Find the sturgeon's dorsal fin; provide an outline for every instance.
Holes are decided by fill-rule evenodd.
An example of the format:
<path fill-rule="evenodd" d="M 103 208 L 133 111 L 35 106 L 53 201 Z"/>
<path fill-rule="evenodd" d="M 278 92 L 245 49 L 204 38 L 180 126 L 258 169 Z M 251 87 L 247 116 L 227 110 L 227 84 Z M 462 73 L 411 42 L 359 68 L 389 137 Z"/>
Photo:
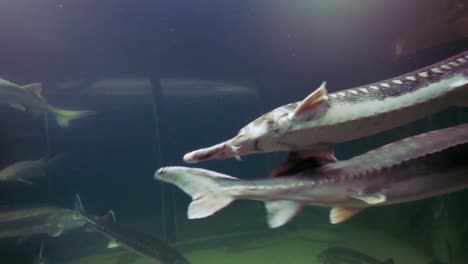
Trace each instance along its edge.
<path fill-rule="evenodd" d="M 324 81 L 318 88 L 303 100 L 298 105 L 293 112 L 291 117 L 295 117 L 300 115 L 309 110 L 315 107 L 319 104 L 327 101 L 327 96 L 326 81 Z"/>
<path fill-rule="evenodd" d="M 31 83 L 33 84 L 26 85 L 22 87 L 22 88 L 27 90 L 39 98 L 44 102 L 46 102 L 45 98 L 42 95 L 42 84 L 40 83 Z"/>
<path fill-rule="evenodd" d="M 277 200 L 273 201 L 265 202 L 265 206 L 267 211 L 267 222 L 270 228 L 276 228 L 281 226 L 285 224 L 289 221 L 296 215 L 298 214 L 302 207 L 300 203 L 292 201 L 284 200 Z"/>
<path fill-rule="evenodd" d="M 115 224 L 116 222 L 116 220 L 114 212 L 111 210 L 109 210 L 106 214 L 101 217 L 99 217 L 99 220 L 104 222 L 106 223 L 110 223 Z"/>
<path fill-rule="evenodd" d="M 85 210 L 84 209 L 80 198 L 78 194 L 76 194 L 75 197 L 75 206 L 74 215 L 73 217 L 76 221 L 76 219 L 80 219 L 82 216 L 86 216 Z"/>
<path fill-rule="evenodd" d="M 330 214 L 330 223 L 335 224 L 341 223 L 349 219 L 358 213 L 363 209 L 359 208 L 353 208 L 339 207 L 335 207 L 331 209 Z"/>

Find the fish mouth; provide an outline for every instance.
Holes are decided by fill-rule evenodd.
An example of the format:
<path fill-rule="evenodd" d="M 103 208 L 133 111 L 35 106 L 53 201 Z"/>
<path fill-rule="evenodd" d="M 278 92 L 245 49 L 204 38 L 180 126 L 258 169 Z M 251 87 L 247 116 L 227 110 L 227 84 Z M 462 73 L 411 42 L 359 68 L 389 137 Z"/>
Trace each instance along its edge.
<path fill-rule="evenodd" d="M 206 148 L 204 148 L 190 152 L 184 155 L 183 160 L 187 163 L 193 164 L 202 161 L 220 159 L 225 159 L 235 157 L 239 160 L 239 156 L 246 150 L 246 148 L 233 142 L 238 138 L 234 138 L 225 142 Z"/>
<path fill-rule="evenodd" d="M 163 167 L 159 169 L 155 172 L 154 177 L 154 178 L 158 179 L 162 177 L 166 173 L 166 169 L 167 168 Z"/>
<path fill-rule="evenodd" d="M 157 180 L 159 180 L 167 182 L 171 182 L 171 181 L 176 175 L 180 175 L 182 174 L 186 175 L 194 172 L 194 168 L 185 167 L 177 166 L 170 166 L 168 167 L 162 167 L 155 172 L 154 177 Z"/>

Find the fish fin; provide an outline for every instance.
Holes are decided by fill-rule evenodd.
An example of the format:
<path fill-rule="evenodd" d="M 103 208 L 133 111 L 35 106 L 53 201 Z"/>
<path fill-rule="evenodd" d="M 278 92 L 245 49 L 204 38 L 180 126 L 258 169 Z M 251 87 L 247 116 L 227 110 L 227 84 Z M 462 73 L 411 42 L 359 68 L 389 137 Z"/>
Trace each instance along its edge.
<path fill-rule="evenodd" d="M 18 104 L 9 104 L 9 106 L 17 110 L 25 112 L 23 111 L 26 111 L 26 107 L 24 105 Z"/>
<path fill-rule="evenodd" d="M 155 178 L 162 181 L 174 184 L 186 193 L 191 196 L 193 201 L 189 205 L 187 213 L 189 219 L 195 219 L 207 217 L 227 206 L 234 201 L 234 197 L 230 195 L 220 187 L 220 181 L 238 179 L 230 176 L 210 171 L 200 169 L 199 173 L 194 174 L 189 177 L 183 173 L 156 173 Z"/>
<path fill-rule="evenodd" d="M 42 95 L 42 84 L 40 83 L 35 83 L 27 85 L 26 85 L 22 87 L 22 88 L 27 90 L 36 96 L 44 102 L 47 102 L 43 96 Z"/>
<path fill-rule="evenodd" d="M 56 237 L 60 236 L 62 234 L 62 230 L 57 226 L 52 226 L 52 228 L 51 226 L 47 232 L 49 236 Z"/>
<path fill-rule="evenodd" d="M 24 184 L 31 185 L 33 184 L 33 182 L 23 179 L 18 179 L 15 181 L 17 181 Z"/>
<path fill-rule="evenodd" d="M 386 201 L 386 197 L 385 195 L 380 193 L 376 193 L 377 194 L 354 195 L 348 195 L 351 197 L 356 199 L 361 200 L 367 203 L 367 204 L 371 204 L 373 205 L 383 203 Z"/>
<path fill-rule="evenodd" d="M 93 111 L 71 111 L 54 108 L 55 117 L 58 125 L 61 127 L 69 127 L 69 125 L 70 121 L 93 115 L 97 112 Z"/>
<path fill-rule="evenodd" d="M 303 100 L 302 100 L 292 113 L 292 117 L 295 117 L 302 114 L 307 111 L 315 107 L 319 104 L 327 101 L 327 96 L 326 81 L 322 82 L 322 83 L 319 88 L 318 88 Z"/>
<path fill-rule="evenodd" d="M 358 213 L 363 209 L 359 208 L 355 208 L 337 207 L 333 207 L 330 212 L 330 223 L 335 224 L 341 223 L 349 219 Z"/>
<path fill-rule="evenodd" d="M 85 210 L 84 209 L 80 198 L 78 194 L 76 194 L 75 197 L 75 206 L 74 215 L 73 217 L 76 221 L 76 219 L 80 219 L 82 216 L 86 216 Z"/>
<path fill-rule="evenodd" d="M 281 226 L 285 224 L 298 214 L 302 207 L 302 204 L 293 201 L 283 200 L 278 200 L 274 201 L 265 202 L 265 206 L 267 211 L 267 222 L 270 228 L 276 228 Z"/>
<path fill-rule="evenodd" d="M 120 247 L 120 243 L 116 242 L 118 241 L 112 240 L 110 242 L 109 240 L 107 247 L 108 249 Z"/>
<path fill-rule="evenodd" d="M 337 161 L 337 157 L 336 159 L 334 151 L 332 148 L 331 150 L 323 151 L 319 151 L 315 152 L 311 151 L 306 151 L 300 152 L 301 157 L 304 158 L 313 158 L 317 160 L 321 165 Z"/>
<path fill-rule="evenodd" d="M 99 217 L 99 220 L 104 222 L 107 223 L 116 223 L 115 212 L 114 214 L 113 210 L 109 210 L 106 214 L 101 217 Z"/>
<path fill-rule="evenodd" d="M 314 152 L 290 152 L 289 156 L 287 161 L 279 167 L 271 171 L 269 175 L 271 177 L 275 177 L 284 176 L 288 174 L 293 174 L 302 171 L 306 169 L 315 169 L 329 163 L 338 161 L 333 154 L 329 155 L 328 153 L 326 154 Z"/>

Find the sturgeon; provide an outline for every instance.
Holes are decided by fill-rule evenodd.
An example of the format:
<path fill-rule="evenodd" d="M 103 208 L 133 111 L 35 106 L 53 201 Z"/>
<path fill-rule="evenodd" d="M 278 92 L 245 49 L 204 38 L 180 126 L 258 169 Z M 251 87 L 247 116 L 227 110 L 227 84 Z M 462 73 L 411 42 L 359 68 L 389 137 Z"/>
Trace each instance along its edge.
<path fill-rule="evenodd" d="M 334 159 L 332 144 L 353 140 L 407 124 L 452 106 L 460 106 L 468 104 L 468 50 L 462 53 L 424 68 L 387 80 L 328 94 L 325 82 L 317 89 L 302 101 L 285 105 L 275 109 L 261 116 L 240 130 L 236 137 L 213 146 L 201 149 L 185 154 L 184 161 L 188 163 L 195 163 L 206 160 L 232 158 L 255 153 L 263 153 L 277 151 L 298 151 L 304 157 L 322 157 Z"/>
<path fill-rule="evenodd" d="M 42 234 L 48 234 L 49 236 L 56 237 L 68 231 L 82 227 L 86 223 L 78 216 L 77 207 L 74 211 L 69 209 L 50 207 L 42 207 L 38 208 L 19 209 L 4 211 L 0 211 L 0 238 L 19 237 L 22 239 L 35 235 Z"/>
<path fill-rule="evenodd" d="M 84 210 L 79 196 L 77 194 L 75 202 L 75 206 L 78 210 L 79 216 L 86 222 L 89 231 L 95 231 L 103 235 L 110 240 L 108 246 L 110 248 L 121 246 L 130 251 L 139 255 L 150 257 L 162 264 L 190 264 L 190 262 L 180 253 L 174 248 L 170 246 L 165 242 L 154 237 L 127 230 L 123 228 L 116 223 L 114 212 L 111 210 L 105 215 L 101 217 L 88 216 Z"/>
<path fill-rule="evenodd" d="M 6 167 L 0 170 L 0 182 L 14 182 L 16 181 L 28 184 L 32 184 L 31 179 L 36 177 L 45 176 L 47 169 L 55 166 L 60 163 L 60 162 L 69 155 L 62 153 L 50 158 L 45 157 L 38 160 L 28 160 L 17 162 Z"/>
<path fill-rule="evenodd" d="M 23 86 L 21 86 L 6 80 L 0 79 L 0 104 L 6 104 L 20 111 L 27 111 L 35 115 L 37 115 L 45 112 L 49 113 L 55 118 L 58 125 L 62 127 L 68 127 L 71 120 L 73 120 L 82 118 L 86 116 L 94 115 L 95 111 L 73 111 L 60 109 L 49 104 L 47 102 L 42 95 L 42 85 L 39 83 L 35 83 Z"/>
<path fill-rule="evenodd" d="M 331 207 L 330 222 L 334 224 L 345 221 L 366 207 L 389 205 L 409 202 L 457 191 L 468 187 L 468 124 L 457 126 L 425 133 L 388 144 L 347 160 L 334 162 L 296 172 L 285 177 L 268 177 L 263 179 L 247 180 L 240 179 L 205 169 L 182 167 L 164 167 L 156 171 L 154 178 L 175 185 L 191 196 L 193 200 L 188 208 L 188 219 L 201 218 L 209 216 L 238 199 L 244 199 L 264 201 L 267 212 L 267 222 L 271 228 L 279 227 L 287 222 L 297 214 L 304 205 Z"/>

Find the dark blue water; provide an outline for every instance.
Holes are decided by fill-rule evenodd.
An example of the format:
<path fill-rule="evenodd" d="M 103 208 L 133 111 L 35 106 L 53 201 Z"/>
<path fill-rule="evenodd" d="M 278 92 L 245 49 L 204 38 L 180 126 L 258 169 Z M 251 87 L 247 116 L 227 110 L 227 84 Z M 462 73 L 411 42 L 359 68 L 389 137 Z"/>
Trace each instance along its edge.
<path fill-rule="evenodd" d="M 0 163 L 3 167 L 16 161 L 39 158 L 65 152 L 73 154 L 63 164 L 29 186 L 18 184 L 0 186 L 0 205 L 9 207 L 48 204 L 69 208 L 73 207 L 74 194 L 80 194 L 86 209 L 94 214 L 102 214 L 113 208 L 119 221 L 140 231 L 151 233 L 171 242 L 217 234 L 265 228 L 263 206 L 250 203 L 237 203 L 211 219 L 192 221 L 186 220 L 186 208 L 189 198 L 179 190 L 155 181 L 152 176 L 157 168 L 168 165 L 183 165 L 182 156 L 186 152 L 222 141 L 235 135 L 240 128 L 263 113 L 277 106 L 303 99 L 325 79 L 331 92 L 388 78 L 434 63 L 467 49 L 468 42 L 458 21 L 466 15 L 466 4 L 422 0 L 382 2 L 376 1 L 204 1 L 46 0 L 40 1 L 17 0 L 0 2 L 0 77 L 21 84 L 40 82 L 44 85 L 43 93 L 51 104 L 68 109 L 91 109 L 97 112 L 96 116 L 77 121 L 68 129 L 58 127 L 53 120 L 42 117 L 38 119 L 3 106 L 0 111 Z M 337 146 L 337 157 L 344 159 L 391 141 L 421 132 L 466 122 L 468 118 L 466 110 L 455 108 L 416 123 L 371 137 Z M 235 160 L 209 161 L 199 166 L 244 178 L 261 177 L 284 160 L 285 153 L 247 156 L 241 163 Z M 426 216 L 429 202 L 390 208 L 388 212 L 401 212 L 396 225 L 390 225 L 391 219 L 380 219 L 378 213 L 358 216 L 356 221 L 385 230 L 410 241 L 405 232 Z M 50 241 L 49 256 L 63 261 L 101 251 L 102 243 L 87 242 L 86 236 L 78 232 Z M 0 263 L 26 263 L 37 250 L 35 238 L 18 247 L 13 240 L 1 241 Z M 405 53 L 397 55 L 392 45 L 399 39 L 406 40 Z M 424 250 L 431 247 L 419 241 L 411 241 Z M 468 216 L 465 206 L 455 209 L 461 215 Z M 252 213 L 247 217 L 242 213 L 244 209 Z M 226 215 L 240 215 L 237 220 Z"/>

